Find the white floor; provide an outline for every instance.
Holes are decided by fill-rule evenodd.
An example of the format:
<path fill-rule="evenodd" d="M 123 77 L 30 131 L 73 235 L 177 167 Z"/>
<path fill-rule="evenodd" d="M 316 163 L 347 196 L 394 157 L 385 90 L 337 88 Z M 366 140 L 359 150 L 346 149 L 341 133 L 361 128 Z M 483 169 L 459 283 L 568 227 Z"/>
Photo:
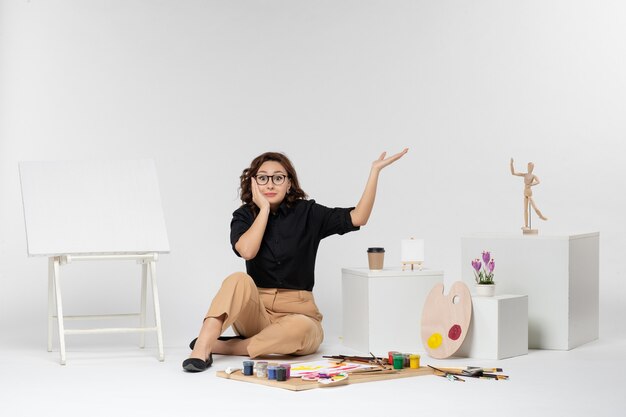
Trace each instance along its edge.
<path fill-rule="evenodd" d="M 507 381 L 469 380 L 463 383 L 430 376 L 358 384 L 341 387 L 296 392 L 223 379 L 216 376 L 214 371 L 240 365 L 243 358 L 216 356 L 214 366 L 205 373 L 189 374 L 182 371 L 181 362 L 190 351 L 184 347 L 166 348 L 166 362 L 157 362 L 155 349 L 138 350 L 129 345 L 100 347 L 86 342 L 72 344 L 71 338 L 68 342 L 68 359 L 66 367 L 58 364 L 58 352 L 47 353 L 45 346 L 6 350 L 0 356 L 0 416 L 159 416 L 220 416 L 243 415 L 294 416 L 356 414 L 377 415 L 383 412 L 389 416 L 445 415 L 518 416 L 534 414 L 557 416 L 598 416 L 623 415 L 626 408 L 626 339 L 601 339 L 569 351 L 531 351 L 528 355 L 497 361 L 480 361 L 472 359 L 457 359 L 437 361 L 422 357 L 422 364 L 461 366 L 471 365 L 501 367 L 511 378 Z M 317 358 L 324 354 L 358 354 L 337 344 L 323 344 L 320 354 L 308 358 Z"/>

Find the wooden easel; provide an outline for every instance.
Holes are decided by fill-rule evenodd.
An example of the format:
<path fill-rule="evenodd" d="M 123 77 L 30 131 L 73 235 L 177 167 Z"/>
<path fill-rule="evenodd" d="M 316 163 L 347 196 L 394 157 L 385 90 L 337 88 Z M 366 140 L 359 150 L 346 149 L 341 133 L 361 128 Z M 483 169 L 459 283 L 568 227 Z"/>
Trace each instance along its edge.
<path fill-rule="evenodd" d="M 416 240 L 413 236 L 409 239 L 403 239 L 401 242 L 401 259 L 402 271 L 404 271 L 408 264 L 413 272 L 415 265 L 417 265 L 419 271 L 421 271 L 423 267 L 424 259 L 424 241 L 421 239 Z"/>
<path fill-rule="evenodd" d="M 170 252 L 154 162 L 149 160 L 114 161 L 20 162 L 20 174 L 26 229 L 28 255 L 48 257 L 48 351 L 52 351 L 52 336 L 55 319 L 58 328 L 61 365 L 66 365 L 65 335 L 81 334 L 140 333 L 140 348 L 145 347 L 145 334 L 151 332 L 157 334 L 158 360 L 164 361 L 163 341 L 156 276 L 156 264 L 159 254 Z M 60 267 L 79 261 L 121 261 L 135 261 L 141 265 L 141 296 L 139 313 L 65 316 L 63 310 Z M 139 325 L 134 327 L 65 329 L 65 321 L 111 319 L 138 318 Z M 146 325 L 148 282 L 152 293 L 154 325 Z"/>
<path fill-rule="evenodd" d="M 66 365 L 65 335 L 84 334 L 140 333 L 140 348 L 145 348 L 145 332 L 157 332 L 158 356 L 159 362 L 164 360 L 163 342 L 158 293 L 156 279 L 156 262 L 159 258 L 157 253 L 143 254 L 88 255 L 69 255 L 49 257 L 48 262 L 48 273 L 49 277 L 48 288 L 48 352 L 52 351 L 52 339 L 54 320 L 56 319 L 58 326 L 60 361 L 61 365 Z M 140 313 L 105 315 L 86 315 L 64 316 L 60 282 L 60 267 L 75 261 L 112 261 L 115 260 L 127 260 L 136 261 L 142 265 L 141 282 L 141 290 Z M 80 329 L 65 329 L 65 320 L 83 320 L 116 319 L 122 318 L 139 318 L 139 327 L 102 328 Z M 146 322 L 146 313 L 148 276 L 150 279 L 153 301 L 155 326 L 147 327 Z"/>

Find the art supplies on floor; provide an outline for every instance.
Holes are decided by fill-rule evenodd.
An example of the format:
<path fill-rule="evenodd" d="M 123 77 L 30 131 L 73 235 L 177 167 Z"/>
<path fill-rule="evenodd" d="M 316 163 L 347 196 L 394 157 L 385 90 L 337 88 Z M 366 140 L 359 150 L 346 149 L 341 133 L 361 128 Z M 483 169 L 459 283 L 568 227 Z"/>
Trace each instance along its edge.
<path fill-rule="evenodd" d="M 216 375 L 223 378 L 297 391 L 306 390 L 323 387 L 332 387 L 360 383 L 428 375 L 442 376 L 452 381 L 465 382 L 466 378 L 501 380 L 506 380 L 509 376 L 501 374 L 502 368 L 489 368 L 473 367 L 459 368 L 426 366 L 422 368 L 419 364 L 419 355 L 390 351 L 387 358 L 371 356 L 355 356 L 343 355 L 325 356 L 321 359 L 312 361 L 284 363 L 274 362 L 245 360 L 242 368 L 228 368 L 224 371 L 218 371 Z"/>

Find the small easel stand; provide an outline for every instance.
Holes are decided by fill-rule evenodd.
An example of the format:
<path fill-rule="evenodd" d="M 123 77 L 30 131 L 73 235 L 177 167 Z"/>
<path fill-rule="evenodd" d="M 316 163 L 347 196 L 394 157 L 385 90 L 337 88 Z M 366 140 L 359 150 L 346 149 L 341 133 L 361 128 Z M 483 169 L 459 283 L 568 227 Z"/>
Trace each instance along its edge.
<path fill-rule="evenodd" d="M 401 257 L 402 271 L 404 271 L 408 264 L 411 266 L 411 271 L 413 271 L 416 264 L 421 272 L 423 267 L 424 257 L 424 240 L 411 237 L 410 239 L 403 239 L 401 242 Z"/>
<path fill-rule="evenodd" d="M 145 348 L 145 332 L 157 332 L 158 356 L 159 362 L 164 360 L 162 333 L 159 302 L 156 279 L 156 262 L 158 258 L 158 253 L 145 253 L 143 254 L 77 255 L 66 255 L 49 257 L 48 315 L 48 351 L 52 352 L 52 336 L 54 319 L 57 318 L 59 337 L 60 359 L 61 365 L 66 365 L 65 335 L 78 334 L 140 333 L 140 348 Z M 141 299 L 140 312 L 132 314 L 98 315 L 64 316 L 63 312 L 60 283 L 60 267 L 75 261 L 105 261 L 108 260 L 132 260 L 142 265 Z M 66 330 L 64 326 L 64 320 L 89 320 L 127 318 L 139 317 L 139 327 L 76 329 Z M 150 278 L 154 310 L 155 326 L 146 327 L 146 306 L 148 278 Z"/>
<path fill-rule="evenodd" d="M 528 221 L 529 219 L 528 227 L 522 227 L 523 235 L 538 235 L 538 229 L 532 229 L 532 214 L 530 200 L 528 203 Z"/>
<path fill-rule="evenodd" d="M 402 271 L 404 271 L 408 264 L 410 267 L 411 271 L 415 270 L 414 269 L 414 266 L 416 265 L 418 266 L 418 270 L 421 271 L 423 268 L 423 261 L 403 261 L 402 264 Z"/>

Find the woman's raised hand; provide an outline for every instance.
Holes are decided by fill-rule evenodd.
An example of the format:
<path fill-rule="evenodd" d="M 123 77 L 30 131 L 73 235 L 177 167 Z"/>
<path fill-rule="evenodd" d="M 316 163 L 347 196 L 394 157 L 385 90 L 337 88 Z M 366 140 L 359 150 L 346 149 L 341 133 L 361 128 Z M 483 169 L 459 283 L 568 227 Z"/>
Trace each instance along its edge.
<path fill-rule="evenodd" d="M 408 152 L 408 148 L 405 148 L 404 150 L 398 153 L 387 158 L 385 158 L 386 152 L 382 153 L 379 158 L 372 163 L 372 169 L 380 171 L 380 170 L 398 160 Z"/>
<path fill-rule="evenodd" d="M 386 152 L 383 152 L 378 159 L 372 162 L 372 167 L 363 194 L 361 198 L 355 207 L 350 213 L 352 224 L 355 226 L 364 226 L 370 217 L 375 199 L 378 180 L 380 170 L 396 161 L 402 157 L 408 152 L 408 148 L 405 148 L 404 150 L 390 157 L 386 158 Z"/>

